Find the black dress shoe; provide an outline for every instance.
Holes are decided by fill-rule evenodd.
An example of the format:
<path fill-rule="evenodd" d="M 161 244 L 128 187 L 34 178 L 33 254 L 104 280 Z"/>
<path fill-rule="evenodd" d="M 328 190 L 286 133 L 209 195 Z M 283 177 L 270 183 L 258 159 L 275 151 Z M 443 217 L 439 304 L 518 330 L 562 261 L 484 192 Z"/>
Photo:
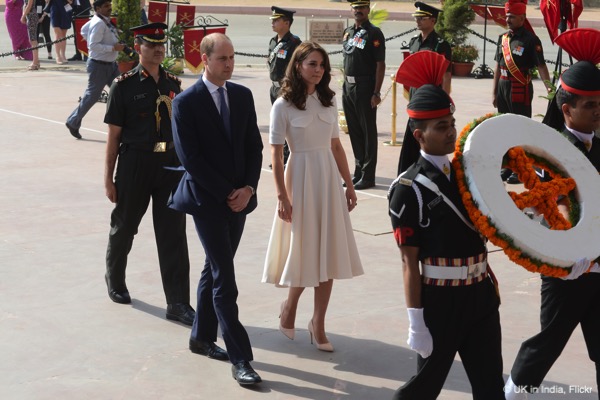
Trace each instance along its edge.
<path fill-rule="evenodd" d="M 375 182 L 373 181 L 367 181 L 363 179 L 359 180 L 354 186 L 355 189 L 358 190 L 363 190 L 371 188 L 375 186 Z"/>
<path fill-rule="evenodd" d="M 80 53 L 76 53 L 75 55 L 70 58 L 68 58 L 68 61 L 82 61 L 82 57 Z"/>
<path fill-rule="evenodd" d="M 262 380 L 258 374 L 254 370 L 251 366 L 249 362 L 244 361 L 236 364 L 232 365 L 232 375 L 235 380 L 241 385 L 251 385 L 256 384 L 262 382 Z"/>
<path fill-rule="evenodd" d="M 353 176 L 352 179 L 352 184 L 354 185 L 361 180 L 361 177 Z M 346 185 L 347 184 L 343 183 L 343 187 L 346 187 Z"/>
<path fill-rule="evenodd" d="M 176 303 L 172 304 L 167 304 L 166 319 L 178 321 L 186 325 L 192 326 L 195 316 L 195 312 L 193 308 L 189 304 L 185 303 Z"/>
<path fill-rule="evenodd" d="M 209 358 L 225 361 L 229 359 L 228 353 L 223 349 L 216 345 L 215 343 L 199 340 L 189 339 L 189 348 L 193 353 L 207 356 Z"/>
<path fill-rule="evenodd" d="M 77 139 L 82 139 L 82 137 L 79 131 L 79 129 L 77 129 L 71 126 L 67 123 L 65 124 L 69 131 L 71 135 Z"/>
<path fill-rule="evenodd" d="M 126 287 L 123 289 L 118 290 L 112 287 L 109 282 L 107 277 L 105 275 L 105 280 L 107 285 L 108 293 L 109 297 L 113 302 L 121 304 L 131 304 L 131 298 Z"/>

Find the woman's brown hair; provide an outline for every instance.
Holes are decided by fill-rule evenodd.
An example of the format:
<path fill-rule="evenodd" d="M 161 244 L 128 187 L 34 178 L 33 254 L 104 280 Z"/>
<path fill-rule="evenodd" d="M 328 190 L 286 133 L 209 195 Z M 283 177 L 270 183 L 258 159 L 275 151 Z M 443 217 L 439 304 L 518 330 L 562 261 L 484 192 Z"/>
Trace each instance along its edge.
<path fill-rule="evenodd" d="M 322 79 L 316 86 L 317 96 L 324 107 L 329 107 L 333 105 L 332 99 L 335 94 L 329 87 L 331 79 L 331 67 L 328 54 L 321 46 L 314 42 L 307 41 L 302 43 L 296 48 L 288 65 L 282 83 L 282 87 L 280 91 L 280 96 L 294 104 L 299 110 L 305 110 L 307 94 L 307 87 L 299 71 L 302 63 L 312 52 L 317 51 L 323 56 L 324 67 L 324 71 Z"/>

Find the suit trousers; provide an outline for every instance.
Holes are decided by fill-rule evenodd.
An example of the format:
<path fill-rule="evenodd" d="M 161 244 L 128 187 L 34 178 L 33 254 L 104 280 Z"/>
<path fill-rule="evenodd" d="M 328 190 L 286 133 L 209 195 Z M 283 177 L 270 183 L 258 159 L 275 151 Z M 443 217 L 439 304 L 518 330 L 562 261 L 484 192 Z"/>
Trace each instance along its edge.
<path fill-rule="evenodd" d="M 116 63 L 105 64 L 96 62 L 92 59 L 88 59 L 87 64 L 88 80 L 88 84 L 83 96 L 78 105 L 68 118 L 66 122 L 73 128 L 78 129 L 81 127 L 82 121 L 87 113 L 100 98 L 105 86 L 110 87 L 115 78 L 120 75 Z"/>
<path fill-rule="evenodd" d="M 371 81 L 352 84 L 347 82 L 344 83 L 342 101 L 355 161 L 355 165 L 354 178 L 371 182 L 375 182 L 378 146 L 376 116 L 377 112 L 377 108 L 372 108 L 370 101 L 374 92 L 375 80 Z"/>
<path fill-rule="evenodd" d="M 152 199 L 152 209 L 153 223 L 163 287 L 168 304 L 179 303 L 189 303 L 189 259 L 186 232 L 186 214 L 169 208 L 166 203 L 173 188 L 177 186 L 182 174 L 178 171 L 166 170 L 165 166 L 176 166 L 180 163 L 174 150 L 160 153 L 132 150 L 122 146 L 118 161 L 115 183 L 117 190 L 117 203 L 111 215 L 111 227 L 106 256 L 106 275 L 112 287 L 118 290 L 125 289 L 125 273 L 128 255 L 132 247 L 134 237 L 137 233 L 139 225 Z"/>
<path fill-rule="evenodd" d="M 253 361 L 253 354 L 249 338 L 245 329 L 239 320 L 237 302 L 238 292 L 235 278 L 234 259 L 245 225 L 246 214 L 227 212 L 227 216 L 217 215 L 194 215 L 195 226 L 206 255 L 205 263 L 198 285 L 196 315 L 192 328 L 191 339 L 212 342 L 217 341 L 217 332 L 219 325 L 229 355 L 230 361 L 234 364 L 243 361 Z"/>
<path fill-rule="evenodd" d="M 425 322 L 433 338 L 433 353 L 425 359 L 418 355 L 418 372 L 403 386 L 396 391 L 393 398 L 399 400 L 433 400 L 438 398 L 457 352 L 460 357 L 472 387 L 473 400 L 504 400 L 501 347 L 501 333 L 498 306 L 499 302 L 492 280 L 487 278 L 478 283 L 466 286 L 437 286 L 423 285 L 422 297 Z"/>
<path fill-rule="evenodd" d="M 564 280 L 557 278 L 543 277 L 541 289 L 541 310 L 540 314 L 541 332 L 522 343 L 511 371 L 511 376 L 514 383 L 518 386 L 527 386 L 529 390 L 540 386 L 544 378 L 565 347 L 574 330 L 580 323 L 590 359 L 595 363 L 597 384 L 600 388 L 599 368 L 600 364 L 600 274 L 592 273 L 581 276 L 575 280 Z"/>

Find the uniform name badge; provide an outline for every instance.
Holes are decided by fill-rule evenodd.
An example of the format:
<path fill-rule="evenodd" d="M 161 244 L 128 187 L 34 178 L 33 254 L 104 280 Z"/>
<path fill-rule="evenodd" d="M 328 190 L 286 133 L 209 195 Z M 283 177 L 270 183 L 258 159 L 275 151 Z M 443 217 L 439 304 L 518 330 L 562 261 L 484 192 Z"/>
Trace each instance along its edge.
<path fill-rule="evenodd" d="M 287 54 L 287 50 L 282 49 L 280 50 L 279 50 L 277 54 L 277 58 L 284 59 L 286 58 Z"/>

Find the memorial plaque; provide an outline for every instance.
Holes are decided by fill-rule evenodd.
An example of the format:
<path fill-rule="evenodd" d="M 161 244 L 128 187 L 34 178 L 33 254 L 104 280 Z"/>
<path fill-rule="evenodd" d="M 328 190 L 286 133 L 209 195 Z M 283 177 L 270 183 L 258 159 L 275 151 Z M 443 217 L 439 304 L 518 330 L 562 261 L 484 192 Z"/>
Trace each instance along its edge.
<path fill-rule="evenodd" d="M 341 44 L 345 27 L 344 25 L 344 21 L 338 20 L 309 20 L 309 40 L 314 41 L 320 44 Z"/>

